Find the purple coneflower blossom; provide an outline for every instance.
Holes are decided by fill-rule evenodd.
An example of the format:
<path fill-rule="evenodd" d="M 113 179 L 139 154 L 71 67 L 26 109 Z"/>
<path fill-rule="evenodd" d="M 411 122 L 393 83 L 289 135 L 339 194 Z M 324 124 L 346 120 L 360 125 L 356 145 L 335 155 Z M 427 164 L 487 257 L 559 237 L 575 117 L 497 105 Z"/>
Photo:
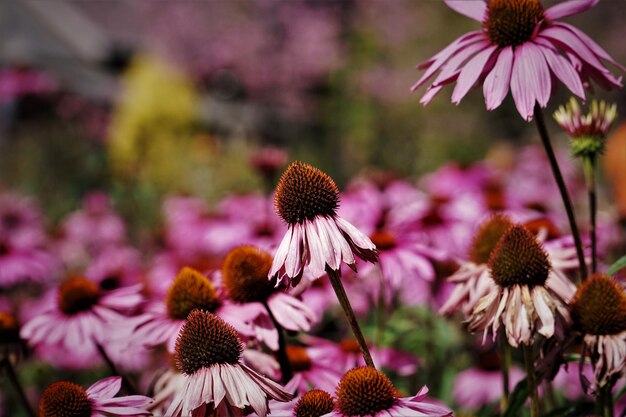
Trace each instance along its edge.
<path fill-rule="evenodd" d="M 141 256 L 137 250 L 129 246 L 110 246 L 102 250 L 93 260 L 88 266 L 85 271 L 85 275 L 99 284 L 102 289 L 109 290 L 121 287 L 133 285 L 139 283 L 142 272 Z"/>
<path fill-rule="evenodd" d="M 339 357 L 334 355 L 335 351 L 328 356 L 328 352 L 319 352 L 313 347 L 290 345 L 285 349 L 293 372 L 293 378 L 288 382 L 287 386 L 296 389 L 298 393 L 302 394 L 313 388 L 331 391 L 335 388 L 337 382 L 345 371 L 340 364 L 333 361 Z"/>
<path fill-rule="evenodd" d="M 190 314 L 178 337 L 175 356 L 178 369 L 186 375 L 183 387 L 177 393 L 165 415 L 175 417 L 187 416 L 198 417 L 207 417 L 215 413 L 232 416 L 243 416 L 248 406 L 258 415 L 264 417 L 268 414 L 268 400 L 272 398 L 281 401 L 289 401 L 294 397 L 277 383 L 259 374 L 240 362 L 243 347 L 235 329 L 214 314 L 195 309 Z"/>
<path fill-rule="evenodd" d="M 111 335 L 111 325 L 115 323 L 119 324 L 125 320 L 126 316 L 142 302 L 143 298 L 140 293 L 141 285 L 121 288 L 104 293 L 95 282 L 83 277 L 75 277 L 67 280 L 57 289 L 50 291 L 45 298 L 42 311 L 29 319 L 22 328 L 20 334 L 30 345 L 44 350 L 49 347 L 55 350 L 61 349 L 71 353 L 81 358 L 98 357 L 97 344 L 104 344 Z"/>
<path fill-rule="evenodd" d="M 35 247 L 17 247 L 0 239 L 0 288 L 7 287 L 28 282 L 41 283 L 52 282 L 56 279 L 59 268 L 59 262 L 55 257 L 46 251 Z"/>
<path fill-rule="evenodd" d="M 335 409 L 324 416 L 331 417 L 350 417 L 354 416 L 389 417 L 437 417 L 452 416 L 453 412 L 441 405 L 432 402 L 426 398 L 429 389 L 425 386 L 413 397 L 400 397 L 397 390 L 388 378 L 382 373 L 371 367 L 359 367 L 348 371 L 341 379 L 336 390 Z"/>
<path fill-rule="evenodd" d="M 289 402 L 283 403 L 272 401 L 270 402 L 273 411 L 267 416 L 271 417 L 285 417 L 289 416 L 298 417 L 320 417 L 333 411 L 335 405 L 332 397 L 328 392 L 318 389 L 314 389 L 305 393 L 301 396 L 295 398 Z M 288 390 L 289 385 L 285 386 Z"/>
<path fill-rule="evenodd" d="M 249 323 L 263 313 L 263 307 L 249 306 L 240 307 L 225 302 L 225 298 L 209 279 L 197 270 L 185 266 L 180 271 L 169 288 L 164 300 L 152 301 L 147 304 L 142 313 L 126 321 L 129 336 L 133 342 L 140 343 L 147 347 L 154 347 L 165 344 L 169 352 L 174 353 L 176 340 L 190 312 L 197 309 L 213 313 L 232 322 L 240 334 L 250 337 L 255 336 L 255 331 Z M 277 339 L 277 335 L 273 339 Z"/>
<path fill-rule="evenodd" d="M 623 70 L 603 49 L 582 31 L 557 19 L 583 12 L 596 4 L 599 0 L 576 0 L 566 1 L 544 9 L 539 0 L 494 0 L 484 1 L 444 0 L 450 8 L 482 24 L 482 28 L 468 33 L 458 38 L 437 54 L 417 67 L 427 70 L 412 88 L 413 92 L 426 83 L 439 71 L 439 75 L 428 88 L 420 103 L 427 105 L 445 85 L 456 82 L 451 101 L 457 105 L 473 86 L 482 84 L 487 110 L 493 110 L 500 105 L 510 89 L 518 111 L 525 120 L 532 120 L 535 103 L 544 109 L 553 91 L 552 81 L 560 80 L 573 94 L 585 99 L 584 87 L 588 87 L 591 78 L 605 89 L 622 87 L 621 78 L 616 78 L 605 66 L 602 61 L 610 62 Z"/>
<path fill-rule="evenodd" d="M 469 318 L 469 330 L 484 330 L 484 338 L 491 328 L 494 340 L 502 325 L 509 344 L 515 348 L 520 344 L 531 345 L 537 332 L 547 338 L 561 334 L 563 325 L 570 320 L 566 305 L 574 294 L 575 288 L 571 282 L 563 280 L 552 272 L 549 256 L 531 232 L 521 225 L 513 225 L 504 233 L 491 253 L 488 261 L 489 273 L 495 284 L 486 295 L 479 300 Z"/>
<path fill-rule="evenodd" d="M 12 246 L 20 248 L 32 248 L 39 247 L 45 242 L 45 231 L 42 214 L 39 209 L 31 199 L 16 194 L 8 193 L 2 193 L 0 196 L 0 240 L 6 242 Z"/>
<path fill-rule="evenodd" d="M 303 162 L 295 161 L 289 165 L 281 177 L 275 193 L 275 203 L 278 213 L 288 225 L 288 230 L 276 252 L 269 277 L 278 276 L 277 285 L 285 279 L 295 285 L 302 276 L 305 266 L 309 269 L 313 277 L 323 276 L 327 268 L 339 272 L 341 264 L 345 263 L 352 268 L 356 268 L 355 254 L 362 259 L 373 263 L 377 261 L 377 251 L 370 239 L 351 224 L 336 214 L 339 203 L 339 190 L 336 184 L 327 174 Z"/>
<path fill-rule="evenodd" d="M 459 372 L 456 376 L 454 382 L 452 396 L 455 403 L 459 405 L 462 409 L 475 410 L 495 402 L 503 395 L 503 385 L 502 372 L 499 368 L 495 369 L 483 369 L 475 367 Z M 513 387 L 524 378 L 525 374 L 522 370 L 516 367 L 509 368 L 509 385 Z"/>
<path fill-rule="evenodd" d="M 82 386 L 71 382 L 61 381 L 52 384 L 42 393 L 39 405 L 39 417 L 75 416 L 96 417 L 105 417 L 113 415 L 120 416 L 149 416 L 153 414 L 145 409 L 153 401 L 149 397 L 138 395 L 115 397 L 121 387 L 121 377 L 115 376 L 98 381 L 85 390 Z"/>
<path fill-rule="evenodd" d="M 626 293 L 620 284 L 607 275 L 601 274 L 594 274 L 580 285 L 571 303 L 571 309 L 574 325 L 584 336 L 584 342 L 590 354 L 595 377 L 591 387 L 594 392 L 608 384 L 613 385 L 624 373 L 626 369 Z"/>

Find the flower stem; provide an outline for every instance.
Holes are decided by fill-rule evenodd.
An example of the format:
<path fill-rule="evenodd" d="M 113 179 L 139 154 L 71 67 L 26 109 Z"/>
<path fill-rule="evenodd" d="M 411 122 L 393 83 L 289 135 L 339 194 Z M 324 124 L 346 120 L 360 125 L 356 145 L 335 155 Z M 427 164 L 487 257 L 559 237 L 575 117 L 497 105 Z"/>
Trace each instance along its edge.
<path fill-rule="evenodd" d="M 591 272 L 593 273 L 597 272 L 597 239 L 596 226 L 597 204 L 597 199 L 595 183 L 595 157 L 585 157 L 583 160 L 585 177 L 588 194 L 590 222 L 590 226 L 592 261 Z"/>
<path fill-rule="evenodd" d="M 8 358 L 4 358 L 0 363 L 0 369 L 3 368 L 5 369 L 9 380 L 13 386 L 22 404 L 28 415 L 32 417 L 36 417 L 36 415 L 29 403 L 22 386 L 18 378 L 14 368 L 12 364 Z"/>
<path fill-rule="evenodd" d="M 584 280 L 587 276 L 587 271 L 582 244 L 574 213 L 573 207 L 552 146 L 548 134 L 541 109 L 536 102 L 534 109 L 534 119 L 545 150 L 549 160 L 554 179 L 560 192 L 564 207 L 566 211 L 570 227 L 575 244 L 579 264 L 581 279 Z"/>
<path fill-rule="evenodd" d="M 500 407 L 501 415 L 504 415 L 506 413 L 508 406 L 508 402 L 510 394 L 510 389 L 509 372 L 511 360 L 511 350 L 506 340 L 506 335 L 502 333 L 500 346 L 501 352 L 501 362 L 502 360 L 501 368 L 503 388 L 503 393 L 501 398 Z"/>
<path fill-rule="evenodd" d="M 264 306 L 268 313 L 272 321 L 278 332 L 278 341 L 279 345 L 276 354 L 277 359 L 279 363 L 281 370 L 282 379 L 283 385 L 290 381 L 293 376 L 293 372 L 290 361 L 289 361 L 286 350 L 286 344 L 285 331 L 283 327 L 279 324 L 274 315 L 269 308 L 267 302 L 263 302 Z"/>
<path fill-rule="evenodd" d="M 338 272 L 327 266 L 326 271 L 330 279 L 330 281 L 348 322 L 352 330 L 354 336 L 358 343 L 366 365 L 375 368 L 373 361 L 365 340 L 358 323 L 355 315 L 343 286 Z"/>
<path fill-rule="evenodd" d="M 538 388 L 535 375 L 533 355 L 532 345 L 523 345 L 522 349 L 523 351 L 527 375 L 527 380 L 529 392 L 531 396 L 531 405 L 530 409 L 531 413 L 531 417 L 539 417 L 539 411 Z"/>
<path fill-rule="evenodd" d="M 607 384 L 602 387 L 600 387 L 596 397 L 596 410 L 597 414 L 603 417 L 613 417 L 613 407 L 612 388 L 612 384 Z"/>
<path fill-rule="evenodd" d="M 122 385 L 124 389 L 129 393 L 127 394 L 135 395 L 140 394 L 138 390 L 130 380 L 123 374 L 118 370 L 114 363 L 110 358 L 101 344 L 94 340 L 94 343 L 100 355 L 103 359 L 109 368 L 112 374 L 122 377 Z"/>

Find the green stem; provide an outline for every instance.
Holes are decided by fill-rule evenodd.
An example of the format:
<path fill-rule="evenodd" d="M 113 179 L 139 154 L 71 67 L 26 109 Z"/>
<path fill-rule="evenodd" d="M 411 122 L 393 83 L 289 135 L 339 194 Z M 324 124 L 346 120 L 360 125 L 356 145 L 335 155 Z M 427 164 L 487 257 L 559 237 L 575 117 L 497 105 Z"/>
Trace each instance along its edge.
<path fill-rule="evenodd" d="M 372 358 L 363 335 L 342 283 L 338 272 L 327 266 L 326 271 L 329 277 L 331 283 L 348 322 L 352 330 L 354 336 L 358 343 L 366 365 L 375 368 Z"/>
<path fill-rule="evenodd" d="M 109 368 L 112 374 L 122 377 L 122 386 L 129 394 L 134 395 L 140 394 L 138 390 L 132 382 L 123 374 L 118 370 L 114 363 L 110 358 L 102 345 L 94 340 L 94 343 L 100 355 L 103 359 Z"/>
<path fill-rule="evenodd" d="M 531 408 L 530 406 L 531 417 L 539 417 L 539 411 L 538 388 L 536 379 L 535 375 L 533 353 L 532 345 L 523 345 L 522 349 L 523 351 L 527 375 L 527 379 L 529 392 L 531 396 Z"/>
<path fill-rule="evenodd" d="M 595 183 L 595 157 L 585 157 L 583 160 L 585 179 L 588 193 L 590 224 L 591 245 L 592 257 L 592 273 L 597 272 L 597 239 L 596 226 L 597 204 L 597 199 Z"/>
<path fill-rule="evenodd" d="M 503 394 L 501 398 L 501 415 L 505 414 L 508 408 L 508 404 L 510 393 L 510 389 L 509 372 L 511 361 L 511 350 L 506 340 L 506 335 L 502 333 L 500 346 L 501 352 L 501 357 L 502 363 L 501 368 L 503 388 Z"/>
<path fill-rule="evenodd" d="M 538 104 L 535 104 L 534 113 L 534 119 L 545 150 L 548 157 L 553 175 L 561 196 L 566 213 L 568 218 L 569 224 L 575 244 L 579 264 L 581 279 L 584 280 L 587 276 L 587 269 L 585 261 L 582 243 L 576 221 L 572 203 L 563 178 L 553 149 L 549 138 L 542 112 Z"/>
<path fill-rule="evenodd" d="M 5 358 L 0 363 L 0 369 L 3 368 L 5 369 L 9 380 L 13 386 L 23 406 L 27 413 L 31 417 L 36 417 L 36 414 L 30 405 L 20 382 L 13 366 L 9 359 Z"/>
<path fill-rule="evenodd" d="M 283 384 L 285 384 L 290 381 L 293 376 L 293 371 L 286 350 L 286 344 L 285 331 L 283 327 L 279 324 L 266 302 L 263 303 L 272 321 L 278 332 L 279 340 L 278 339 L 279 346 L 276 355 L 278 361 L 281 369 L 282 380 Z"/>
<path fill-rule="evenodd" d="M 606 385 L 600 388 L 598 393 L 597 393 L 595 406 L 597 414 L 603 417 L 613 417 L 613 408 L 612 387 L 611 383 Z"/>

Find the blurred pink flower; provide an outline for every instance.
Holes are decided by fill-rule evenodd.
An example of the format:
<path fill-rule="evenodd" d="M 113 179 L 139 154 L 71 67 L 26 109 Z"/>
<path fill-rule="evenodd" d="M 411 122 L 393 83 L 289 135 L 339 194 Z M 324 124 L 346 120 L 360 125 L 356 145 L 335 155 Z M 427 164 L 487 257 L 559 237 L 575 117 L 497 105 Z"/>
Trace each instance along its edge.
<path fill-rule="evenodd" d="M 55 281 L 59 272 L 59 263 L 57 259 L 46 251 L 35 248 L 26 248 L 13 247 L 8 243 L 4 243 L 0 238 L 0 288 L 11 286 L 24 283 L 38 283 L 40 284 L 51 283 Z"/>
<path fill-rule="evenodd" d="M 457 105 L 473 86 L 482 84 L 487 110 L 493 110 L 500 105 L 510 89 L 518 111 L 525 120 L 532 120 L 535 103 L 545 109 L 554 89 L 552 83 L 557 80 L 565 84 L 572 93 L 585 99 L 584 86 L 589 87 L 590 78 L 606 89 L 622 87 L 621 77 L 617 78 L 603 65 L 602 60 L 609 62 L 624 70 L 607 52 L 580 30 L 556 19 L 580 13 L 594 6 L 599 0 L 574 0 L 566 1 L 544 9 L 538 0 L 488 1 L 444 0 L 450 8 L 482 24 L 482 28 L 463 35 L 437 54 L 417 67 L 427 71 L 412 88 L 414 92 L 440 70 L 439 74 L 420 101 L 426 106 L 445 85 L 456 82 L 451 101 Z"/>
<path fill-rule="evenodd" d="M 24 67 L 9 68 L 0 70 L 0 103 L 13 101 L 21 97 L 29 95 L 43 95 L 52 93 L 56 91 L 57 86 L 53 79 L 45 72 L 35 69 Z"/>
<path fill-rule="evenodd" d="M 454 381 L 452 396 L 456 404 L 465 409 L 478 409 L 484 406 L 495 402 L 503 395 L 503 382 L 502 373 L 499 369 L 493 370 L 486 370 L 478 368 L 470 368 L 457 374 Z M 513 387 L 524 378 L 525 372 L 515 367 L 509 368 L 509 386 Z"/>
<path fill-rule="evenodd" d="M 72 415 L 99 417 L 106 415 L 149 416 L 153 414 L 145 409 L 153 401 L 149 397 L 138 395 L 115 397 L 121 388 L 121 377 L 115 376 L 100 380 L 86 389 L 75 383 L 63 381 L 53 383 L 42 393 L 39 405 L 41 416 Z"/>
<path fill-rule="evenodd" d="M 43 217 L 39 208 L 31 199 L 12 193 L 2 193 L 0 196 L 0 241 L 4 241 L 9 243 L 13 246 L 21 248 L 31 248 L 38 247 L 44 243 L 46 239 Z"/>

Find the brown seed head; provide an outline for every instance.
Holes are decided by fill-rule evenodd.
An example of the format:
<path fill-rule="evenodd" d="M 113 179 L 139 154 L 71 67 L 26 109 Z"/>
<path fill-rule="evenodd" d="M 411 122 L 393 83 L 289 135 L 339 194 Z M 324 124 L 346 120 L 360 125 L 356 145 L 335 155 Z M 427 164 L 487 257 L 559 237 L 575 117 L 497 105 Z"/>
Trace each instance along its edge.
<path fill-rule="evenodd" d="M 83 277 L 75 277 L 67 280 L 60 286 L 58 294 L 58 305 L 60 310 L 67 315 L 71 315 L 88 310 L 97 303 L 100 297 L 100 289 L 97 283 Z"/>
<path fill-rule="evenodd" d="M 268 279 L 268 274 L 274 258 L 268 253 L 258 248 L 251 246 L 240 246 L 230 251 L 225 258 L 222 268 L 222 275 L 223 283 L 231 299 L 239 303 L 258 302 L 264 302 L 276 291 L 275 287 L 276 279 Z"/>
<path fill-rule="evenodd" d="M 551 266 L 547 254 L 541 245 L 532 234 L 524 226 L 514 225 L 508 229 L 500 239 L 489 257 L 488 266 L 492 277 L 497 284 L 502 287 L 509 287 L 515 285 L 526 285 L 530 287 L 544 284 L 549 274 Z"/>
<path fill-rule="evenodd" d="M 203 310 L 193 310 L 180 331 L 176 343 L 175 356 L 178 369 L 186 374 L 190 375 L 202 368 L 208 368 L 216 364 L 237 364 L 243 351 L 242 345 L 237 333 L 233 327 L 217 316 Z"/>
<path fill-rule="evenodd" d="M 40 417 L 91 417 L 93 406 L 92 401 L 87 395 L 86 391 L 79 385 L 69 382 L 61 381 L 51 384 L 42 394 L 39 405 L 39 413 Z"/>
<path fill-rule="evenodd" d="M 626 295 L 624 290 L 618 282 L 607 275 L 598 273 L 591 276 L 580 285 L 571 303 L 572 318 L 576 326 L 585 334 L 598 335 L 611 335 L 620 333 L 626 330 Z"/>
<path fill-rule="evenodd" d="M 486 264 L 493 249 L 506 230 L 513 225 L 513 224 L 509 217 L 499 214 L 491 216 L 487 221 L 483 222 L 476 232 L 469 250 L 469 259 L 476 264 Z"/>
<path fill-rule="evenodd" d="M 375 245 L 378 250 L 382 251 L 392 249 L 396 246 L 396 240 L 394 236 L 389 232 L 383 229 L 382 230 L 378 230 L 373 233 L 370 238 Z"/>
<path fill-rule="evenodd" d="M 324 391 L 316 389 L 308 392 L 301 397 L 295 405 L 293 413 L 295 417 L 321 417 L 321 416 L 331 412 L 334 408 L 334 403 L 331 395 Z"/>
<path fill-rule="evenodd" d="M 190 312 L 195 309 L 199 309 L 214 312 L 221 304 L 216 292 L 215 288 L 208 278 L 198 271 L 188 267 L 184 267 L 178 274 L 168 290 L 165 300 L 169 316 L 174 319 L 181 320 L 186 319 Z"/>
<path fill-rule="evenodd" d="M 531 40 L 534 31 L 538 23 L 543 20 L 543 8 L 538 0 L 489 0 L 487 8 L 487 19 L 484 23 L 484 27 L 490 40 L 494 43 L 501 46 L 517 46 Z"/>
<path fill-rule="evenodd" d="M 339 383 L 336 394 L 337 402 L 337 407 L 343 416 L 361 416 L 374 415 L 379 412 L 390 408 L 395 404 L 397 391 L 391 382 L 385 375 L 373 368 L 369 367 L 359 367 L 348 371 L 342 378 Z"/>
<path fill-rule="evenodd" d="M 275 192 L 275 205 L 278 212 L 285 222 L 291 225 L 314 219 L 318 216 L 325 216 L 330 217 L 334 216 L 338 207 L 340 194 L 337 186 L 330 176 L 310 165 L 299 161 L 295 161 L 289 165 L 282 175 Z"/>

